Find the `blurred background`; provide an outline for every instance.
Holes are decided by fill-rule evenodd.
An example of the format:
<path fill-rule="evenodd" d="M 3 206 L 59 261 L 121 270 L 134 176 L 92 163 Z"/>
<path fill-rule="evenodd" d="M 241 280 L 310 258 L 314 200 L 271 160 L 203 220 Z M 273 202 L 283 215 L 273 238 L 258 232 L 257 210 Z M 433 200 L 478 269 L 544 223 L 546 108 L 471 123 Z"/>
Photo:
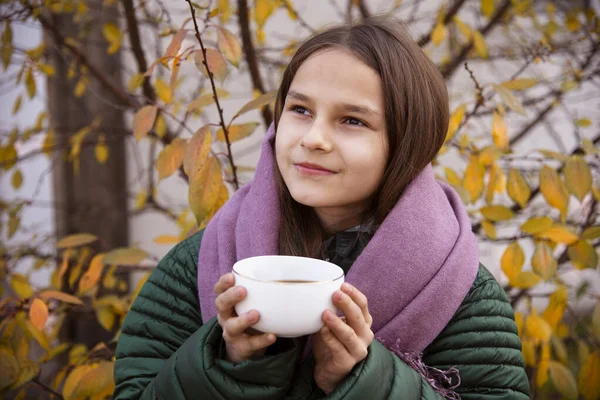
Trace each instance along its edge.
<path fill-rule="evenodd" d="M 534 399 L 600 399 L 600 280 L 598 271 L 600 176 L 600 25 L 598 0 L 427 0 L 212 0 L 1 0 L 0 5 L 0 274 L 0 393 L 6 398 L 110 399 L 114 385 L 112 375 L 115 345 L 122 319 L 151 270 L 173 245 L 202 228 L 232 193 L 252 178 L 262 139 L 273 117 L 272 105 L 282 71 L 301 40 L 332 24 L 357 21 L 375 14 L 392 14 L 405 23 L 425 53 L 437 64 L 449 87 L 451 117 L 446 142 L 435 161 L 435 173 L 459 192 L 471 216 L 473 229 L 479 238 L 481 260 L 504 287 L 514 307 Z"/>

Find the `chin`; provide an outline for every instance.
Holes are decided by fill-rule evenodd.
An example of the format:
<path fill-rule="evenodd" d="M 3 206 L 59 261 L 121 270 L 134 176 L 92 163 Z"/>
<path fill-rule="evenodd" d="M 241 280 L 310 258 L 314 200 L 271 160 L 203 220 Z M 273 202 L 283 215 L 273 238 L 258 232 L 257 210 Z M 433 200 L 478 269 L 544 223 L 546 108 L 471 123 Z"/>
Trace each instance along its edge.
<path fill-rule="evenodd" d="M 323 193 L 302 191 L 297 191 L 290 190 L 291 197 L 297 202 L 308 207 L 314 207 L 312 208 L 323 207 L 329 207 L 335 205 L 333 199 L 331 199 L 327 196 L 323 196 Z"/>

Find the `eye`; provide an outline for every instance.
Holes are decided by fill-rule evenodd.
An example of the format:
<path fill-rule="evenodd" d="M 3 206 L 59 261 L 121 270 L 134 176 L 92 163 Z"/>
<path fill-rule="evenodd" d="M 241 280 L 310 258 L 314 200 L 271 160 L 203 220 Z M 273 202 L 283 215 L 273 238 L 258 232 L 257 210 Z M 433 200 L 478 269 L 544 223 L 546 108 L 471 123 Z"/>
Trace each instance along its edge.
<path fill-rule="evenodd" d="M 289 107 L 291 108 L 289 109 L 298 114 L 305 115 L 310 115 L 308 109 L 304 107 L 296 105 Z"/>
<path fill-rule="evenodd" d="M 364 122 L 358 119 L 352 117 L 348 117 L 344 119 L 344 122 L 350 125 L 361 126 L 368 126 Z"/>

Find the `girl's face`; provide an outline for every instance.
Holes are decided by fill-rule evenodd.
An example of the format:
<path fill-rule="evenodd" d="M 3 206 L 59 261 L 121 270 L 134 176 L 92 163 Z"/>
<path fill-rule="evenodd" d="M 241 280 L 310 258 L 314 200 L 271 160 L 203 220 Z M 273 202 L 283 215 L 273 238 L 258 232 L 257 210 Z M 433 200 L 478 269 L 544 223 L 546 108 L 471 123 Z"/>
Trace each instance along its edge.
<path fill-rule="evenodd" d="M 387 138 L 382 87 L 379 74 L 348 51 L 335 48 L 318 52 L 308 58 L 299 68 L 289 89 L 277 130 L 276 141 L 276 158 L 282 177 L 292 196 L 297 202 L 314 208 L 325 229 L 346 229 L 357 224 L 371 197 L 380 185 L 388 155 Z"/>

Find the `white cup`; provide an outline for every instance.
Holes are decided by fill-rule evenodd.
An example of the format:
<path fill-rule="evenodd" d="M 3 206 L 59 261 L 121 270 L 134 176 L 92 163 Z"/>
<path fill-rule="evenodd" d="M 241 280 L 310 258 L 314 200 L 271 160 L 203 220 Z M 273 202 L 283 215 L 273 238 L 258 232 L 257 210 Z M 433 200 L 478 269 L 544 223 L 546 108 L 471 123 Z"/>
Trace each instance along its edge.
<path fill-rule="evenodd" d="M 337 309 L 332 302 L 332 294 L 340 288 L 344 281 L 344 274 L 342 269 L 333 263 L 311 258 L 288 256 L 258 256 L 241 260 L 235 263 L 233 270 L 236 286 L 244 286 L 247 290 L 247 297 L 235 306 L 238 316 L 253 309 L 260 313 L 260 320 L 252 327 L 259 331 L 287 338 L 313 334 L 321 329 L 323 325 L 321 315 L 327 308 L 336 314 Z"/>

